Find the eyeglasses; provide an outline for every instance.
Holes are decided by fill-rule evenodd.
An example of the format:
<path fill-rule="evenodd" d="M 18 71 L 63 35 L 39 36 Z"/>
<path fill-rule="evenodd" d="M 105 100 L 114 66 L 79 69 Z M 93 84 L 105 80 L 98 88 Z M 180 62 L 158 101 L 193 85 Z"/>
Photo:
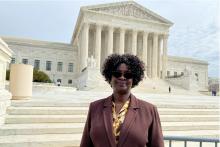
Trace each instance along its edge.
<path fill-rule="evenodd" d="M 121 73 L 120 71 L 113 71 L 112 74 L 115 78 L 118 78 L 122 76 L 122 75 L 127 79 L 132 79 L 133 78 L 133 74 L 130 72 Z"/>

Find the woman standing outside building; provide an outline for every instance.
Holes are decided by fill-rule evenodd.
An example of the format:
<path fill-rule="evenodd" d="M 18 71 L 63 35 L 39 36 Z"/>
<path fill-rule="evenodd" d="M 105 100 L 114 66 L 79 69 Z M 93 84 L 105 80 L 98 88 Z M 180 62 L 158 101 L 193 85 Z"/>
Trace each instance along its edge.
<path fill-rule="evenodd" d="M 112 88 L 113 92 L 109 97 L 92 102 L 90 105 L 86 123 L 83 133 L 81 142 L 80 147 L 164 147 L 163 137 L 161 127 L 161 125 L 158 112 L 155 106 L 145 101 L 141 100 L 137 98 L 131 93 L 131 89 L 136 86 L 143 79 L 144 75 L 144 63 L 136 56 L 128 54 L 121 55 L 115 54 L 111 54 L 105 61 L 102 70 L 102 74 L 105 78 Z"/>

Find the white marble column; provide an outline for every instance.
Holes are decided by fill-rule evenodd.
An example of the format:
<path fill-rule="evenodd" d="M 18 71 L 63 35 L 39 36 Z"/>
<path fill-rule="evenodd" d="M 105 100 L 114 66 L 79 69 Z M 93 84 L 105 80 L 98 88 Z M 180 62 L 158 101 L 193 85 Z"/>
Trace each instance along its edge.
<path fill-rule="evenodd" d="M 81 71 L 85 68 L 87 67 L 88 51 L 89 34 L 89 25 L 88 23 L 84 23 L 83 29 L 82 32 L 81 44 L 81 48 L 80 52 L 81 50 L 80 65 L 80 71 Z"/>
<path fill-rule="evenodd" d="M 207 74 L 208 69 L 206 69 L 205 74 L 205 82 L 204 87 L 207 88 L 208 86 L 208 72 Z"/>
<path fill-rule="evenodd" d="M 101 57 L 101 38 L 102 26 L 98 24 L 96 26 L 96 34 L 95 49 L 95 53 L 96 67 L 100 69 Z"/>
<path fill-rule="evenodd" d="M 148 56 L 147 63 L 148 61 L 147 66 L 147 71 L 148 77 L 152 78 L 152 57 L 153 43 L 153 38 L 151 38 L 148 43 L 148 54 L 147 58 Z"/>
<path fill-rule="evenodd" d="M 159 34 L 155 33 L 153 35 L 153 52 L 152 57 L 153 55 L 152 62 L 152 78 L 157 78 L 157 71 L 158 61 L 157 56 L 158 58 L 157 54 L 158 56 L 158 35 Z"/>
<path fill-rule="evenodd" d="M 162 36 L 159 36 L 158 45 L 158 62 L 157 75 L 160 79 L 161 76 L 161 52 L 162 40 Z"/>
<path fill-rule="evenodd" d="M 166 75 L 167 61 L 167 45 L 168 35 L 166 34 L 164 35 L 163 36 L 163 51 L 162 62 L 163 60 L 162 69 L 162 78 L 165 79 Z"/>
<path fill-rule="evenodd" d="M 132 49 L 131 53 L 134 55 L 137 55 L 137 32 L 138 31 L 134 30 L 132 32 Z"/>
<path fill-rule="evenodd" d="M 148 44 L 148 34 L 150 33 L 147 32 L 143 32 L 143 48 L 142 59 L 144 62 L 146 67 L 148 65 L 147 58 L 148 54 L 147 56 Z"/>
<path fill-rule="evenodd" d="M 120 28 L 120 41 L 119 50 L 119 54 L 124 54 L 124 50 L 125 36 L 125 29 L 124 28 Z"/>
<path fill-rule="evenodd" d="M 107 52 L 107 56 L 113 53 L 113 36 L 114 28 L 111 26 L 109 26 L 108 29 L 108 43 Z"/>

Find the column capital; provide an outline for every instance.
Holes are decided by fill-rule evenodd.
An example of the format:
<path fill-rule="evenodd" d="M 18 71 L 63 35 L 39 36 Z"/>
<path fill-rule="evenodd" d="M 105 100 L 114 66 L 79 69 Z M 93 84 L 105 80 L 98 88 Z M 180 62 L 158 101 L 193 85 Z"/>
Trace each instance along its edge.
<path fill-rule="evenodd" d="M 107 25 L 108 30 L 110 31 L 114 31 L 114 27 L 109 25 L 108 27 Z"/>
<path fill-rule="evenodd" d="M 132 32 L 138 32 L 140 30 L 134 29 L 132 29 Z"/>
<path fill-rule="evenodd" d="M 158 36 L 160 34 L 157 32 L 153 32 L 153 34 L 152 32 L 153 36 Z"/>
<path fill-rule="evenodd" d="M 169 37 L 169 34 L 163 34 L 163 38 L 166 39 Z"/>
<path fill-rule="evenodd" d="M 150 31 L 144 30 L 143 33 L 148 33 L 149 35 Z"/>
<path fill-rule="evenodd" d="M 119 28 L 120 32 L 125 32 L 126 30 L 126 28 L 122 27 Z"/>
<path fill-rule="evenodd" d="M 91 25 L 90 24 L 89 22 L 84 22 L 83 25 L 87 27 Z"/>
<path fill-rule="evenodd" d="M 104 25 L 97 23 L 95 23 L 96 28 L 99 28 L 97 27 L 102 28 L 103 26 Z"/>
<path fill-rule="evenodd" d="M 158 38 L 159 40 L 160 38 L 160 40 L 164 38 L 163 34 L 160 35 L 159 33 Z"/>
<path fill-rule="evenodd" d="M 132 34 L 136 36 L 138 34 L 138 30 L 134 29 L 132 30 Z"/>
<path fill-rule="evenodd" d="M 111 25 L 108 25 L 107 28 L 112 29 L 115 27 Z"/>
<path fill-rule="evenodd" d="M 143 31 L 143 33 L 142 31 L 143 35 L 149 35 L 151 33 L 148 31 Z"/>

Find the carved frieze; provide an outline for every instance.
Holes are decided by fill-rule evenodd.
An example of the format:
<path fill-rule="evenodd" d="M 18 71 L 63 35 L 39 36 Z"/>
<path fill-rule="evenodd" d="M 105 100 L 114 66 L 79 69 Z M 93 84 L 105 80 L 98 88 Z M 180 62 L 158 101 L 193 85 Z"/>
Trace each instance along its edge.
<path fill-rule="evenodd" d="M 125 16 L 137 18 L 150 20 L 151 21 L 163 22 L 163 21 L 159 19 L 151 14 L 150 14 L 146 11 L 143 10 L 132 4 L 125 4 L 121 5 L 115 6 L 104 7 L 89 9 L 91 10 L 101 12 L 109 13 L 114 15 Z"/>

